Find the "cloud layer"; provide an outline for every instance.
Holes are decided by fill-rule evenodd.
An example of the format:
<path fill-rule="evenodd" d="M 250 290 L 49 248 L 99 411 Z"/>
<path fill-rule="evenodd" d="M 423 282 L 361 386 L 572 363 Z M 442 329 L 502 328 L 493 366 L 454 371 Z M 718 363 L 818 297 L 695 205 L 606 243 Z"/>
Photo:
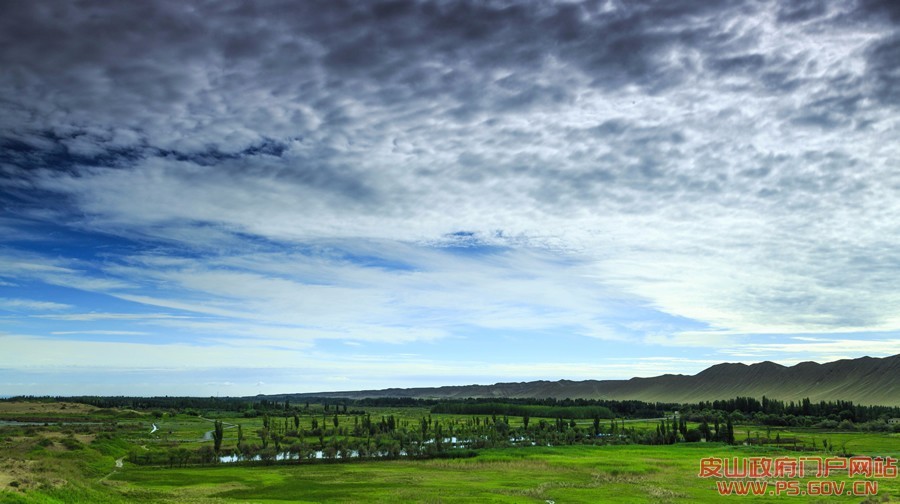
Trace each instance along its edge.
<path fill-rule="evenodd" d="M 637 348 L 610 350 L 620 357 L 659 357 L 653 346 L 662 343 L 676 359 L 687 346 L 712 360 L 724 359 L 720 344 L 748 345 L 727 355 L 778 359 L 785 352 L 820 359 L 856 355 L 846 341 L 859 341 L 858 352 L 885 354 L 900 325 L 900 297 L 892 284 L 900 266 L 898 105 L 900 101 L 900 12 L 893 2 L 650 2 L 191 2 L 5 4 L 0 11 L 0 192 L 3 196 L 0 296 L 15 338 L 124 339 L 166 331 L 166 344 L 266 345 L 310 351 L 324 344 L 433 345 L 428 358 L 437 361 L 447 340 L 581 337 L 606 342 L 630 342 Z M 35 323 L 93 314 L 160 316 L 73 328 Z M 787 338 L 818 334 L 834 345 Z M 92 295 L 70 298 L 66 288 Z"/>

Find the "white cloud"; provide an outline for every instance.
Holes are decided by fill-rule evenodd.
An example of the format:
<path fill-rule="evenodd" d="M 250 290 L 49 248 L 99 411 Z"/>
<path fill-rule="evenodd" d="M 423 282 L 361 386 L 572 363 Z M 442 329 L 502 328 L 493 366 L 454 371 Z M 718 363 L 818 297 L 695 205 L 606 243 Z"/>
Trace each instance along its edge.
<path fill-rule="evenodd" d="M 900 295 L 893 284 L 898 268 L 900 196 L 895 16 L 878 4 L 834 2 L 817 11 L 768 0 L 725 5 L 700 2 L 680 8 L 627 2 L 596 9 L 590 5 L 525 3 L 502 9 L 493 4 L 382 7 L 377 1 L 356 6 L 257 3 L 250 13 L 216 4 L 109 4 L 86 10 L 59 3 L 42 10 L 29 4 L 6 10 L 0 26 L 0 104 L 0 193 L 14 201 L 0 218 L 2 287 L 36 282 L 112 296 L 121 305 L 138 304 L 171 314 L 116 313 L 102 305 L 36 321 L 82 323 L 84 331 L 171 330 L 180 341 L 242 346 L 241 340 L 300 349 L 325 341 L 407 344 L 448 340 L 471 328 L 493 335 L 512 333 L 573 334 L 615 342 L 633 339 L 638 345 L 722 349 L 727 343 L 768 353 L 769 336 L 867 333 L 867 348 L 883 348 L 900 325 Z M 33 229 L 32 222 L 67 231 L 56 238 Z M 102 246 L 85 245 L 71 236 L 95 236 Z"/>
<path fill-rule="evenodd" d="M 230 334 L 279 333 L 298 338 L 404 341 L 437 338 L 453 331 L 453 326 L 470 326 L 494 329 L 538 330 L 566 326 L 586 335 L 607 339 L 622 339 L 600 319 L 611 310 L 603 285 L 586 275 L 586 265 L 574 259 L 567 261 L 541 251 L 499 249 L 470 256 L 446 249 L 431 250 L 412 245 L 369 243 L 349 249 L 347 255 L 263 253 L 217 257 L 214 262 L 204 259 L 137 257 L 125 264 L 110 266 L 107 271 L 133 285 L 142 285 L 149 294 L 157 285 L 177 294 L 166 297 L 110 292 L 113 296 L 134 302 L 218 317 L 227 320 L 186 322 L 178 320 L 169 325 L 205 331 L 216 330 Z M 363 253 L 374 262 L 351 258 Z"/>
<path fill-rule="evenodd" d="M 27 299 L 22 299 L 0 298 L 0 309 L 11 311 L 51 311 L 66 310 L 74 307 L 70 305 L 55 302 L 43 301 L 39 301 Z"/>
<path fill-rule="evenodd" d="M 889 337 L 882 339 L 869 339 L 861 338 L 857 339 L 795 338 L 779 343 L 750 343 L 721 350 L 724 354 L 748 358 L 759 358 L 763 356 L 777 356 L 776 359 L 811 360 L 828 361 L 865 355 L 879 357 L 895 355 L 900 347 L 900 339 Z"/>
<path fill-rule="evenodd" d="M 106 320 L 125 321 L 129 321 L 133 320 L 138 321 L 166 319 L 184 319 L 188 317 L 167 314 L 153 313 L 104 313 L 93 312 L 89 313 L 52 314 L 34 315 L 35 318 L 42 318 L 66 321 L 102 321 Z"/>
<path fill-rule="evenodd" d="M 173 371 L 188 369 L 231 369 L 236 375 L 251 369 L 292 369 L 310 377 L 310 382 L 294 382 L 292 391 L 318 391 L 335 390 L 327 384 L 337 378 L 353 384 L 369 383 L 366 388 L 387 387 L 401 382 L 415 387 L 417 379 L 427 378 L 430 385 L 446 384 L 450 381 L 460 384 L 459 377 L 476 375 L 485 380 L 501 381 L 554 378 L 577 379 L 617 379 L 624 373 L 640 376 L 658 375 L 662 372 L 694 374 L 713 361 L 677 358 L 638 359 L 620 362 L 613 360 L 597 362 L 550 362 L 507 364 L 477 359 L 468 361 L 438 360 L 416 356 L 397 355 L 387 361 L 381 356 L 354 355 L 350 356 L 310 352 L 301 347 L 293 348 L 263 345 L 241 346 L 223 345 L 153 344 L 130 342 L 77 341 L 0 333 L 0 343 L 12 351 L 0 357 L 0 368 L 42 373 L 52 370 L 62 373 L 102 373 L 158 371 Z M 36 357 L 26 365 L 11 355 L 31 355 Z"/>
<path fill-rule="evenodd" d="M 76 366 L 90 369 L 133 368 L 144 369 L 210 367 L 252 367 L 262 363 L 269 366 L 288 367 L 299 362 L 294 352 L 263 347 L 250 349 L 218 346 L 208 346 L 184 344 L 155 344 L 132 342 L 99 342 L 0 334 L 0 342 L 7 350 L 0 359 L 0 367 L 17 369 L 24 368 L 47 368 Z M 26 364 L 20 357 L 24 355 L 30 356 Z M 205 367 L 197 363 L 208 363 Z"/>
<path fill-rule="evenodd" d="M 96 277 L 81 269 L 89 265 L 73 260 L 50 259 L 40 254 L 30 253 L 6 253 L 6 251 L 0 251 L 0 267 L 9 278 L 28 280 L 38 280 L 48 284 L 91 291 L 100 291 L 128 287 L 125 283 L 113 279 Z"/>
<path fill-rule="evenodd" d="M 81 331 L 53 331 L 49 334 L 56 335 L 98 335 L 121 336 L 148 336 L 150 333 L 142 331 L 131 331 L 109 330 L 83 330 Z"/>

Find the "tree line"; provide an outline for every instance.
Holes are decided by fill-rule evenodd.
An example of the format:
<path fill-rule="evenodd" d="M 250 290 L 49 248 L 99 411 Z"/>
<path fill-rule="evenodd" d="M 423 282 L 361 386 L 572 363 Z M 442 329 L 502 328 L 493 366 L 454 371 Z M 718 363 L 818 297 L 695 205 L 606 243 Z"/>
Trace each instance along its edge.
<path fill-rule="evenodd" d="M 690 421 L 698 421 L 724 415 L 737 415 L 738 420 L 776 426 L 811 426 L 824 421 L 859 423 L 881 421 L 891 418 L 900 418 L 900 406 L 859 405 L 845 400 L 812 402 L 808 397 L 796 402 L 768 398 L 738 397 L 729 399 L 691 403 L 674 403 L 588 399 L 483 398 L 453 399 L 380 398 L 350 399 L 319 397 L 307 397 L 300 401 L 291 402 L 290 396 L 274 399 L 270 397 L 252 398 L 228 397 L 169 397 L 90 396 L 54 397 L 17 396 L 1 400 L 6 401 L 36 400 L 77 402 L 104 408 L 124 408 L 199 415 L 201 411 L 234 412 L 246 417 L 253 417 L 269 414 L 321 412 L 366 415 L 366 407 L 424 407 L 435 413 L 506 415 L 554 418 L 558 417 L 582 419 L 598 416 L 602 418 L 650 418 L 661 417 L 673 411 L 682 411 Z"/>

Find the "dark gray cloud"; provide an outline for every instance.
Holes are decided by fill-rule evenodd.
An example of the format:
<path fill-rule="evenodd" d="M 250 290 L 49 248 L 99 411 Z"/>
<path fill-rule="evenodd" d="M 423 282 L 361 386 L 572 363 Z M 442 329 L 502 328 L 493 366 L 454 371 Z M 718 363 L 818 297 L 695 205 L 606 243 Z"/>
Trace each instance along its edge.
<path fill-rule="evenodd" d="M 110 5 L 79 2 L 46 6 L 6 4 L 2 22 L 3 100 L 9 112 L 1 125 L 6 143 L 54 140 L 70 152 L 92 141 L 107 157 L 126 149 L 148 147 L 184 155 L 220 152 L 233 155 L 267 142 L 322 135 L 343 136 L 359 149 L 378 139 L 378 126 L 425 114 L 437 121 L 466 124 L 486 118 L 558 108 L 573 103 L 581 86 L 613 94 L 634 88 L 655 95 L 695 83 L 741 78 L 741 82 L 720 84 L 755 94 L 790 94 L 809 81 L 803 68 L 815 60 L 808 54 L 761 53 L 764 34 L 756 21 L 774 8 L 779 21 L 797 23 L 824 16 L 829 10 L 821 1 L 768 4 L 737 2 L 521 3 L 409 2 L 202 3 L 150 2 Z M 896 86 L 891 63 L 896 44 L 891 37 L 868 48 L 868 71 L 874 79 L 862 92 L 874 93 L 887 104 Z M 828 117 L 806 113 L 806 122 L 828 122 Z M 877 5 L 863 4 L 858 12 L 879 12 Z M 81 140 L 66 146 L 65 138 Z"/>
<path fill-rule="evenodd" d="M 900 33 L 880 40 L 871 46 L 868 51 L 867 71 L 873 75 L 873 95 L 884 105 L 894 107 L 900 102 L 900 71 L 896 62 L 900 56 Z"/>
<path fill-rule="evenodd" d="M 521 242 L 578 251 L 599 250 L 594 260 L 645 255 L 665 267 L 658 275 L 676 279 L 689 262 L 744 266 L 784 248 L 797 257 L 839 265 L 873 282 L 874 274 L 851 261 L 878 236 L 898 231 L 875 202 L 897 200 L 896 145 L 892 135 L 900 96 L 898 12 L 895 2 L 746 1 L 700 2 L 690 1 L 480 2 L 456 1 L 272 2 L 2 3 L 0 18 L 0 185 L 6 211 L 21 217 L 70 220 L 104 231 L 186 236 L 198 225 L 287 241 L 371 238 L 429 243 L 468 229 L 489 242 L 514 235 Z M 783 260 L 762 283 L 746 278 L 750 301 L 736 290 L 727 305 L 710 286 L 698 302 L 725 303 L 720 312 L 735 313 L 748 302 L 759 315 L 778 306 L 815 313 L 837 307 L 852 295 L 828 290 L 828 272 Z M 686 313 L 675 295 L 657 289 L 633 266 L 624 287 L 673 313 Z M 823 290 L 805 298 L 786 286 L 786 277 Z M 825 253 L 810 252 L 832 237 L 849 243 Z M 706 314 L 714 323 L 739 325 L 736 318 Z M 860 310 L 861 316 L 837 320 L 877 321 L 876 315 Z"/>
<path fill-rule="evenodd" d="M 98 5 L 78 3 L 51 6 L 5 5 L 2 60 L 7 71 L 4 100 L 20 109 L 8 135 L 97 123 L 155 136 L 150 143 L 178 144 L 177 139 L 143 130 L 177 119 L 179 133 L 206 133 L 213 120 L 253 130 L 231 140 L 203 135 L 205 143 L 232 150 L 268 138 L 282 138 L 287 129 L 300 136 L 311 127 L 304 114 L 314 114 L 335 128 L 352 121 L 342 101 L 349 98 L 373 107 L 408 107 L 410 101 L 447 100 L 447 107 L 432 112 L 449 113 L 462 106 L 491 114 L 570 100 L 572 90 L 565 81 L 541 82 L 537 78 L 551 60 L 559 62 L 562 71 L 577 73 L 606 91 L 632 84 L 658 91 L 682 83 L 692 70 L 669 56 L 685 49 L 719 53 L 728 48 L 718 28 L 729 17 L 748 13 L 731 5 L 712 6 L 628 3 L 606 11 L 603 4 L 415 2 L 348 4 L 325 2 L 242 4 L 238 7 L 213 2 L 187 5 L 151 1 L 136 5 Z M 304 106 L 277 126 L 252 114 L 246 101 L 265 100 Z"/>
<path fill-rule="evenodd" d="M 781 3 L 778 7 L 777 14 L 777 20 L 782 23 L 802 23 L 823 17 L 828 13 L 828 3 L 822 0 L 793 0 L 795 1 Z"/>

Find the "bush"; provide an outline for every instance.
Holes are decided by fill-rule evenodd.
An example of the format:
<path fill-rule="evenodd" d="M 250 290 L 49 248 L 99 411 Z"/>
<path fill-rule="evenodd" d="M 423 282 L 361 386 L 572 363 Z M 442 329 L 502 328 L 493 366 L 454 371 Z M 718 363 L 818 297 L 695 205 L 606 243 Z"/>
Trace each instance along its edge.
<path fill-rule="evenodd" d="M 198 448 L 198 458 L 202 463 L 207 464 L 213 463 L 218 461 L 217 455 L 214 450 L 211 446 L 206 445 Z"/>
<path fill-rule="evenodd" d="M 872 421 L 863 423 L 858 426 L 861 430 L 873 432 L 891 432 L 892 430 L 891 426 L 887 422 L 883 421 L 874 420 Z"/>
<path fill-rule="evenodd" d="M 856 428 L 853 422 L 849 420 L 842 420 L 838 425 L 838 429 L 845 430 L 856 430 Z"/>
<path fill-rule="evenodd" d="M 79 450 L 83 448 L 83 444 L 79 441 L 73 437 L 66 437 L 68 438 L 63 438 L 60 442 L 66 449 L 71 450 Z"/>
<path fill-rule="evenodd" d="M 686 442 L 700 442 L 702 438 L 702 434 L 697 428 L 692 428 L 687 430 L 684 436 Z"/>

